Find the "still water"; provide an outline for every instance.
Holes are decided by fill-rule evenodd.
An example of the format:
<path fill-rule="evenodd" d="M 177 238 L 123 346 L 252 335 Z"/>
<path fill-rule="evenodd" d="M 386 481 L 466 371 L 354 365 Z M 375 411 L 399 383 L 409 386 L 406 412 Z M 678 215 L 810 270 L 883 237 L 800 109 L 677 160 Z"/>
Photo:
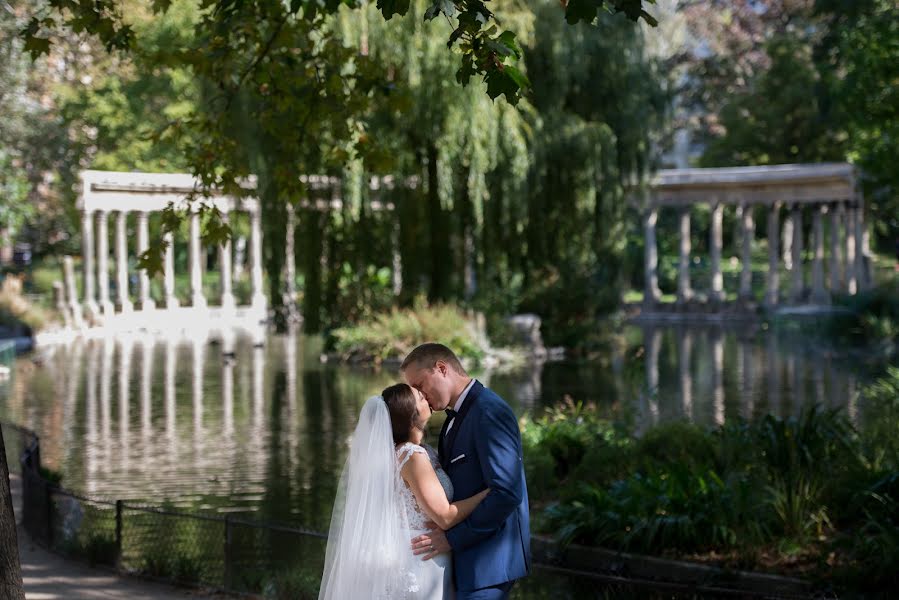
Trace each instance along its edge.
<path fill-rule="evenodd" d="M 365 399 L 399 378 L 396 372 L 321 364 L 319 340 L 298 335 L 271 336 L 258 346 L 249 338 L 238 338 L 233 356 L 224 356 L 218 343 L 204 339 L 163 339 L 141 336 L 85 341 L 45 348 L 19 361 L 10 389 L 0 399 L 0 418 L 29 427 L 40 435 L 43 464 L 62 473 L 64 486 L 97 498 L 118 499 L 248 516 L 326 531 L 337 480 L 358 411 Z M 553 362 L 505 373 L 480 371 L 476 376 L 508 400 L 518 414 L 536 414 L 564 398 L 593 403 L 642 429 L 667 419 L 686 419 L 710 425 L 763 413 L 790 415 L 811 402 L 843 407 L 853 419 L 864 418 L 857 395 L 862 370 L 843 354 L 805 341 L 758 331 L 691 327 L 643 328 L 631 326 L 606 351 L 588 360 Z M 435 413 L 429 426 L 429 440 L 434 443 L 444 415 Z M 533 585 L 559 590 L 546 575 Z"/>

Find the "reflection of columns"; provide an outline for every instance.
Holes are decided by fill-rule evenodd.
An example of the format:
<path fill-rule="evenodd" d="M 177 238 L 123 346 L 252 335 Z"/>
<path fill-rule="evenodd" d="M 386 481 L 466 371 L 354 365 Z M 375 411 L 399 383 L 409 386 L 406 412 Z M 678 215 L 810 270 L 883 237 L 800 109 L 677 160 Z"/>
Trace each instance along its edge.
<path fill-rule="evenodd" d="M 234 400 L 234 364 L 232 360 L 228 359 L 221 360 L 222 395 L 223 409 L 223 432 L 226 438 L 230 439 L 234 432 L 233 408 Z"/>
<path fill-rule="evenodd" d="M 778 247 L 779 231 L 779 204 L 773 203 L 769 209 L 767 229 L 767 238 L 769 255 L 767 279 L 766 302 L 767 306 L 773 306 L 777 305 L 779 297 L 779 251 Z"/>
<path fill-rule="evenodd" d="M 141 383 L 140 387 L 141 399 L 141 417 L 142 435 L 145 453 L 152 437 L 152 401 L 153 357 L 154 347 L 152 339 L 144 338 L 141 344 Z"/>
<path fill-rule="evenodd" d="M 742 245 L 741 260 L 740 289 L 739 293 L 741 300 L 747 301 L 752 299 L 752 257 L 751 255 L 755 229 L 753 217 L 753 207 L 749 204 L 742 205 L 741 221 Z"/>
<path fill-rule="evenodd" d="M 164 410 L 166 433 L 169 449 L 168 459 L 174 459 L 177 454 L 176 408 L 176 395 L 175 384 L 177 353 L 177 348 L 173 339 L 167 338 L 165 346 L 164 383 L 164 400 L 165 406 Z"/>
<path fill-rule="evenodd" d="M 803 231 L 802 208 L 800 204 L 794 204 L 791 210 L 793 222 L 792 259 L 793 265 L 792 282 L 790 292 L 792 302 L 797 302 L 801 301 L 804 291 L 804 268 L 802 256 L 803 252 Z"/>
<path fill-rule="evenodd" d="M 767 334 L 768 335 L 766 355 L 766 377 L 768 385 L 767 396 L 768 404 L 766 410 L 775 414 L 780 414 L 781 391 L 781 363 L 779 353 L 779 346 L 776 333 L 769 330 Z"/>
<path fill-rule="evenodd" d="M 692 343 L 692 333 L 689 327 L 685 326 L 677 329 L 678 343 L 678 365 L 680 388 L 680 393 L 682 401 L 682 410 L 685 417 L 692 421 L 693 415 L 692 380 L 691 365 Z"/>
<path fill-rule="evenodd" d="M 201 261 L 200 216 L 195 209 L 190 212 L 189 233 L 189 271 L 191 290 L 191 305 L 195 308 L 206 308 L 207 304 L 203 291 Z"/>
<path fill-rule="evenodd" d="M 794 414 L 798 415 L 802 411 L 805 406 L 806 395 L 805 382 L 805 375 L 806 363 L 804 359 L 805 353 L 800 350 L 792 361 L 793 371 L 791 374 L 793 378 L 792 384 L 794 396 Z"/>
<path fill-rule="evenodd" d="M 690 282 L 690 260 L 691 244 L 690 221 L 690 210 L 688 206 L 681 209 L 679 217 L 679 231 L 680 235 L 679 252 L 678 291 L 677 296 L 678 302 L 685 302 L 690 300 L 692 296 L 692 292 Z"/>
<path fill-rule="evenodd" d="M 265 351 L 264 347 L 254 347 L 252 350 L 253 355 L 252 360 L 252 379 L 253 419 L 253 427 L 257 430 L 263 426 L 264 416 L 264 381 Z"/>
<path fill-rule="evenodd" d="M 720 302 L 724 300 L 723 276 L 721 270 L 722 236 L 723 214 L 723 205 L 719 203 L 714 203 L 711 209 L 710 242 L 711 266 L 711 290 L 710 299 L 716 302 Z"/>
<path fill-rule="evenodd" d="M 719 426 L 724 424 L 725 420 L 724 385 L 723 384 L 724 360 L 724 340 L 722 331 L 716 327 L 712 333 L 713 373 L 713 396 L 714 422 Z"/>
<path fill-rule="evenodd" d="M 661 295 L 658 285 L 658 251 L 656 237 L 656 227 L 658 215 L 658 209 L 653 206 L 646 209 L 644 216 L 644 232 L 645 238 L 644 242 L 645 246 L 644 259 L 645 276 L 644 285 L 644 303 L 651 305 L 659 301 Z"/>
<path fill-rule="evenodd" d="M 221 294 L 221 305 L 223 310 L 229 312 L 234 310 L 236 304 L 233 293 L 232 278 L 232 246 L 230 235 L 219 247 L 219 263 Z M 227 225 L 229 221 L 229 214 L 225 211 L 221 217 L 223 224 Z"/>
<path fill-rule="evenodd" d="M 86 472 L 85 491 L 93 493 L 97 486 L 96 474 L 98 463 L 97 459 L 98 445 L 97 405 L 98 361 L 98 353 L 100 349 L 100 343 L 97 339 L 88 342 L 86 370 L 86 434 L 87 448 L 85 452 Z"/>
<path fill-rule="evenodd" d="M 754 413 L 753 383 L 754 377 L 753 367 L 754 351 L 754 346 L 744 340 L 736 339 L 736 345 L 738 352 L 738 364 L 741 364 L 741 396 L 742 414 L 745 418 L 750 419 Z"/>
<path fill-rule="evenodd" d="M 842 250 L 840 242 L 840 226 L 845 211 L 842 203 L 837 202 L 830 207 L 830 257 L 829 280 L 830 292 L 838 292 L 842 290 L 844 286 L 844 279 L 841 264 L 841 258 Z"/>
<path fill-rule="evenodd" d="M 118 381 L 119 403 L 119 439 L 121 450 L 121 467 L 126 473 L 130 466 L 130 405 L 129 390 L 131 363 L 132 345 L 130 338 L 122 338 L 119 347 L 119 364 Z"/>
<path fill-rule="evenodd" d="M 203 420 L 204 414 L 203 395 L 205 340 L 198 336 L 193 339 L 192 348 L 192 384 L 193 418 L 194 430 L 193 434 L 194 450 L 194 458 L 198 467 L 203 457 Z"/>
<path fill-rule="evenodd" d="M 828 303 L 830 299 L 825 287 L 824 276 L 824 237 L 823 220 L 825 211 L 827 210 L 825 204 L 821 204 L 813 208 L 813 222 L 814 252 L 812 274 L 812 286 L 811 299 L 813 303 L 823 304 Z"/>
<path fill-rule="evenodd" d="M 137 249 L 138 255 L 142 255 L 149 247 L 148 213 L 143 211 L 136 212 L 137 220 Z M 150 296 L 150 280 L 146 269 L 139 269 L 138 273 L 139 287 L 139 302 L 142 310 L 150 310 L 155 308 L 155 303 Z"/>
<path fill-rule="evenodd" d="M 114 307 L 110 300 L 109 293 L 109 281 L 108 260 L 109 256 L 108 239 L 108 214 L 103 211 L 97 211 L 98 222 L 97 235 L 98 239 L 97 250 L 97 282 L 99 294 L 99 303 L 103 316 L 114 314 Z"/>
<path fill-rule="evenodd" d="M 167 232 L 164 237 L 164 242 L 166 245 L 164 257 L 164 286 L 165 308 L 177 308 L 179 303 L 175 295 L 174 255 L 174 237 L 172 232 Z"/>
<path fill-rule="evenodd" d="M 133 305 L 129 296 L 128 264 L 127 241 L 127 212 L 118 210 L 116 222 L 116 241 L 115 254 L 117 282 L 117 302 L 119 309 L 123 312 L 129 312 L 133 310 Z"/>
<path fill-rule="evenodd" d="M 86 317 L 88 321 L 95 319 L 99 314 L 99 309 L 96 300 L 94 258 L 96 250 L 94 236 L 94 222 L 93 213 L 85 210 L 82 214 L 82 259 L 83 279 Z"/>
<path fill-rule="evenodd" d="M 112 459 L 111 442 L 111 392 L 113 372 L 114 342 L 113 338 L 107 336 L 103 341 L 100 374 L 100 409 L 101 425 L 100 429 L 103 452 L 101 466 L 108 468 Z"/>
<path fill-rule="evenodd" d="M 250 212 L 251 220 L 251 256 L 252 266 L 251 277 L 253 294 L 251 303 L 253 308 L 257 310 L 266 311 L 267 303 L 263 290 L 262 251 L 261 214 L 261 206 Z"/>
<path fill-rule="evenodd" d="M 659 393 L 659 355 L 661 343 L 661 330 L 655 327 L 644 328 L 644 337 L 646 348 L 646 375 L 647 397 L 650 415 L 654 425 L 657 422 L 659 414 L 659 407 L 658 403 Z"/>
<path fill-rule="evenodd" d="M 855 208 L 851 206 L 847 206 L 846 211 L 846 220 L 845 225 L 846 235 L 845 239 L 846 245 L 846 258 L 845 262 L 846 272 L 846 290 L 848 294 L 853 295 L 857 292 L 856 243 L 856 213 Z"/>

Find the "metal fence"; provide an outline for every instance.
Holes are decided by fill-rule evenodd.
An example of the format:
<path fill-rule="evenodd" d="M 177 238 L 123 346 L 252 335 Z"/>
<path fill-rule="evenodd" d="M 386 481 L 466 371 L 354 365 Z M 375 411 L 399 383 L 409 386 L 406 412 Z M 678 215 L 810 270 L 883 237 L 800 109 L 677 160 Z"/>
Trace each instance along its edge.
<path fill-rule="evenodd" d="M 3 423 L 8 456 L 18 455 L 15 461 L 9 460 L 11 469 L 19 472 L 22 482 L 22 520 L 24 528 L 35 541 L 57 553 L 116 569 L 121 572 L 187 585 L 239 593 L 264 594 L 267 598 L 286 599 L 317 598 L 326 545 L 326 533 L 276 523 L 256 521 L 213 514 L 191 513 L 112 500 L 90 498 L 65 489 L 55 483 L 53 474 L 41 468 L 39 438 L 30 430 Z"/>

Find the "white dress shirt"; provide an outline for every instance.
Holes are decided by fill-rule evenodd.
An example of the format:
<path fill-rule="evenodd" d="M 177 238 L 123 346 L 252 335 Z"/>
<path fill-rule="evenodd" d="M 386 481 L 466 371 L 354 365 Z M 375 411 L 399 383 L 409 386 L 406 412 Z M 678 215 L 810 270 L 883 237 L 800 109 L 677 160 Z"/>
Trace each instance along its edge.
<path fill-rule="evenodd" d="M 461 410 L 462 405 L 466 397 L 476 381 L 473 377 L 468 384 L 464 389 L 457 400 L 453 408 L 457 413 Z M 450 421 L 447 427 L 446 432 L 447 436 L 454 423 L 456 417 L 453 417 Z"/>

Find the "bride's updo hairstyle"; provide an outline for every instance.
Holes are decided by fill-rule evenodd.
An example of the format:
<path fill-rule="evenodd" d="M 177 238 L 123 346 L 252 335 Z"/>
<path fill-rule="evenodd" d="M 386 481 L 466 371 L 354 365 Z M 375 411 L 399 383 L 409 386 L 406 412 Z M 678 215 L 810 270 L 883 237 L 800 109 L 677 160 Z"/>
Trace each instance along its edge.
<path fill-rule="evenodd" d="M 410 433 L 414 423 L 414 419 L 417 414 L 416 400 L 411 387 L 403 382 L 385 388 L 381 394 L 388 407 L 391 422 L 394 444 L 401 444 L 410 440 Z"/>

